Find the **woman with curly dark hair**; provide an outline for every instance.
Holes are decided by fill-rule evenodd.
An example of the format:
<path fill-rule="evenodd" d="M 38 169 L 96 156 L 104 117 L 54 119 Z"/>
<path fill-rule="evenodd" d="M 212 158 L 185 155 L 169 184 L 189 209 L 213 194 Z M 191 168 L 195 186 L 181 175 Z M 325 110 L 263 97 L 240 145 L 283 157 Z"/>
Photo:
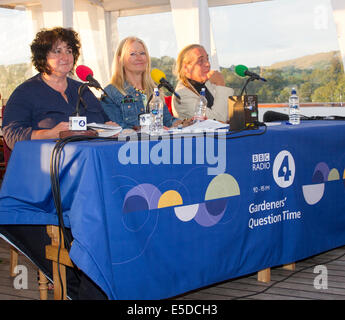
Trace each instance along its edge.
<path fill-rule="evenodd" d="M 78 89 L 82 83 L 67 77 L 73 70 L 79 56 L 80 42 L 77 33 L 71 29 L 55 28 L 38 32 L 31 46 L 33 64 L 40 73 L 27 80 L 16 88 L 9 99 L 5 109 L 3 121 L 3 134 L 8 145 L 13 148 L 17 141 L 35 139 L 54 139 L 59 137 L 59 132 L 69 129 L 69 118 L 75 111 L 78 98 Z M 0 233 L 24 253 L 50 278 L 52 277 L 52 264 L 45 257 L 45 248 L 51 241 L 46 232 L 46 227 L 42 225 L 0 225 Z M 107 299 L 103 291 L 80 270 L 67 269 L 67 295 L 72 299 Z M 84 89 L 83 98 L 87 107 L 80 110 L 80 114 L 87 117 L 88 122 L 104 123 L 118 125 L 108 119 L 98 100 L 89 89 Z M 67 228 L 67 232 L 72 232 Z"/>
<path fill-rule="evenodd" d="M 69 130 L 69 118 L 75 111 L 78 98 L 78 89 L 82 83 L 67 76 L 72 73 L 80 53 L 80 42 L 78 34 L 71 29 L 57 27 L 52 29 L 45 29 L 37 33 L 31 45 L 32 62 L 39 73 L 33 77 L 27 80 L 16 88 L 8 100 L 4 113 L 3 124 L 3 133 L 5 141 L 12 150 L 16 141 L 35 139 L 51 139 L 58 138 L 61 131 Z M 104 123 L 118 125 L 109 119 L 103 110 L 98 100 L 89 89 L 83 91 L 83 99 L 87 107 L 81 108 L 80 115 L 87 117 L 88 122 Z"/>

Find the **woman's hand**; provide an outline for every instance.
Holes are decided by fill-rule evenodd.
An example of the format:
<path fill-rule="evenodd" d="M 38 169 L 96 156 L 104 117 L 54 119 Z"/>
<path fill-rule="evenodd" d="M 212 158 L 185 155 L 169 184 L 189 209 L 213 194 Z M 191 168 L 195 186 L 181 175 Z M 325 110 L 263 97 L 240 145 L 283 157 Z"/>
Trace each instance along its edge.
<path fill-rule="evenodd" d="M 104 123 L 108 125 L 118 126 L 120 125 L 113 121 L 109 121 Z"/>
<path fill-rule="evenodd" d="M 193 122 L 193 118 L 188 119 L 178 120 L 173 123 L 172 127 L 175 127 L 180 126 L 185 127 L 191 125 Z"/>
<path fill-rule="evenodd" d="M 214 70 L 212 70 L 208 72 L 207 76 L 209 81 L 213 84 L 221 86 L 225 86 L 225 81 L 223 76 L 221 72 Z"/>
<path fill-rule="evenodd" d="M 31 139 L 33 140 L 40 139 L 54 139 L 59 138 L 59 134 L 61 131 L 65 131 L 69 130 L 69 122 L 61 122 L 51 129 L 33 130 L 31 135 Z"/>

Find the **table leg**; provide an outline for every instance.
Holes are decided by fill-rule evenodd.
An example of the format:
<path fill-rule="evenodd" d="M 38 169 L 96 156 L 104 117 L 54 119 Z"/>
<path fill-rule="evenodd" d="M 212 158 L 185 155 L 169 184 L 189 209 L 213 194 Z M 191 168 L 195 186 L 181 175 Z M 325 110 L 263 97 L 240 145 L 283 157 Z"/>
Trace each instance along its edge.
<path fill-rule="evenodd" d="M 294 263 L 289 263 L 291 264 L 287 264 L 283 265 L 283 269 L 293 271 L 295 271 L 296 267 L 296 264 Z"/>
<path fill-rule="evenodd" d="M 258 281 L 268 283 L 266 282 L 270 282 L 270 268 L 268 268 L 258 271 L 257 278 L 258 276 Z"/>

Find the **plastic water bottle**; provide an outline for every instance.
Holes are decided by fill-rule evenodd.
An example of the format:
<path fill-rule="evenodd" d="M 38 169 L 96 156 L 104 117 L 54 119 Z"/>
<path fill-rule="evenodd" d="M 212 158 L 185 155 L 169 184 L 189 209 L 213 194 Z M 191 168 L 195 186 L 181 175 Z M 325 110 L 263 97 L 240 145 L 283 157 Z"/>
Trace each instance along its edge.
<path fill-rule="evenodd" d="M 299 102 L 299 98 L 296 93 L 296 89 L 294 87 L 291 92 L 291 96 L 289 98 L 289 123 L 293 125 L 295 125 L 300 124 L 300 113 Z"/>
<path fill-rule="evenodd" d="M 150 113 L 151 117 L 150 127 L 149 128 L 150 134 L 161 134 L 163 131 L 163 108 L 164 104 L 159 94 L 158 88 L 154 88 L 154 93 L 152 98 L 149 104 Z"/>
<path fill-rule="evenodd" d="M 205 93 L 206 88 L 202 88 L 200 93 L 200 97 L 195 107 L 195 111 L 193 121 L 194 123 L 199 122 L 205 120 L 206 116 L 207 98 L 206 100 Z"/>

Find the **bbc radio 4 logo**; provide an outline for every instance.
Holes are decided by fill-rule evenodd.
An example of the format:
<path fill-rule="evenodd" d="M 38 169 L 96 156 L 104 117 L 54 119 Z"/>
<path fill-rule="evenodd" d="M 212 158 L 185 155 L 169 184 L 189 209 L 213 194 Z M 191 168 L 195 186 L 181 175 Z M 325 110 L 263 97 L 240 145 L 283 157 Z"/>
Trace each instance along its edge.
<path fill-rule="evenodd" d="M 270 164 L 270 153 L 261 153 L 259 154 L 253 154 L 252 157 L 252 170 L 255 171 L 262 170 L 266 170 L 270 169 L 271 165 Z"/>
<path fill-rule="evenodd" d="M 69 117 L 69 129 L 72 130 L 86 130 L 87 122 L 87 120 L 85 116 L 71 116 L 73 117 Z"/>
<path fill-rule="evenodd" d="M 296 170 L 294 158 L 290 152 L 286 150 L 281 150 L 277 155 L 272 158 L 273 165 L 271 168 L 271 157 L 270 153 L 252 154 L 252 170 L 257 171 L 268 170 L 272 168 L 272 173 L 274 180 L 280 188 L 285 188 L 290 186 L 293 184 Z"/>

